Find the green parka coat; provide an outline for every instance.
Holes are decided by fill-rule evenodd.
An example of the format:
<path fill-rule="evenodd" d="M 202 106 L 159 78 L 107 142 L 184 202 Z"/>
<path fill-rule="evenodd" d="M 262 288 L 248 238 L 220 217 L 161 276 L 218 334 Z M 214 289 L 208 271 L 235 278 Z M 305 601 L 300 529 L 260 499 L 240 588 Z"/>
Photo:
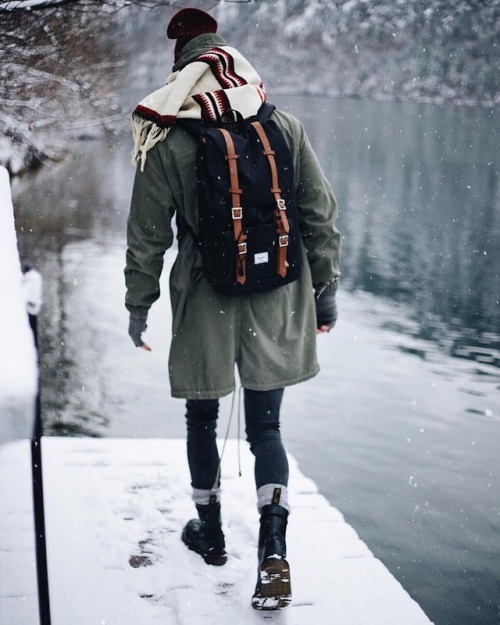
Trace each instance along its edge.
<path fill-rule="evenodd" d="M 234 297 L 217 294 L 204 277 L 200 254 L 190 234 L 186 233 L 178 243 L 178 253 L 170 275 L 170 292 L 172 311 L 172 338 L 169 359 L 169 371 L 172 397 L 195 399 L 219 398 L 232 392 L 235 386 L 234 367 L 236 363 L 242 387 L 256 390 L 270 390 L 297 383 L 314 376 L 319 369 L 316 357 L 316 324 L 314 294 L 324 289 L 337 289 L 340 236 L 335 226 L 336 202 L 330 186 L 323 173 L 300 122 L 291 115 L 281 111 L 275 111 L 272 117 L 280 127 L 292 153 L 302 242 L 303 270 L 299 280 L 271 291 Z M 165 139 L 149 150 L 143 173 L 137 168 L 128 223 L 126 277 L 126 305 L 129 310 L 137 309 L 148 310 L 160 295 L 159 282 L 165 252 L 174 242 L 174 233 L 170 223 L 177 212 L 193 231 L 197 231 L 196 141 L 185 129 L 174 126 Z M 197 54 L 187 43 L 184 56 L 189 59 Z"/>

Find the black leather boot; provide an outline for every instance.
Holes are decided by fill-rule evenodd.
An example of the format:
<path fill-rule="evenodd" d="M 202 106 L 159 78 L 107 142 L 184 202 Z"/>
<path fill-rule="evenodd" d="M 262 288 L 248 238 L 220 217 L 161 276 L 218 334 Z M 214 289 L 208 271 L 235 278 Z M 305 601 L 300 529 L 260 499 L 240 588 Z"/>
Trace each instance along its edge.
<path fill-rule="evenodd" d="M 273 504 L 262 507 L 261 514 L 258 553 L 258 575 L 256 587 L 252 600 L 252 606 L 259 610 L 276 610 L 287 606 L 291 601 L 290 567 L 286 559 L 286 532 L 288 512 L 283 506 Z"/>
<path fill-rule="evenodd" d="M 200 519 L 193 519 L 188 522 L 184 528 L 182 534 L 182 540 L 186 545 L 190 549 L 201 555 L 207 564 L 219 566 L 224 565 L 227 560 L 227 555 L 225 551 L 225 541 L 221 526 L 220 507 L 220 503 L 215 504 L 201 505 L 196 506 L 198 513 Z"/>

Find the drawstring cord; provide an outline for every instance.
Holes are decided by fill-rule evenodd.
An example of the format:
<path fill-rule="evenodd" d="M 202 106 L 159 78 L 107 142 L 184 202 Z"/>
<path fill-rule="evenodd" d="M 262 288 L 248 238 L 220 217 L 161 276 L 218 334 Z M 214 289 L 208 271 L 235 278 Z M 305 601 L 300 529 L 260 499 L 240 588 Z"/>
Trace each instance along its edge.
<path fill-rule="evenodd" d="M 241 465 L 240 447 L 241 431 L 241 400 L 242 392 L 243 388 L 240 386 L 238 394 L 238 411 L 237 434 L 237 445 L 238 467 L 238 474 L 240 478 L 242 476 Z"/>
<path fill-rule="evenodd" d="M 231 408 L 222 448 L 219 460 L 215 479 L 211 490 L 215 492 L 218 488 L 221 472 L 221 466 L 222 460 L 225 450 L 227 440 L 228 440 L 231 422 L 234 412 L 234 405 L 236 394 L 236 388 L 233 392 L 231 404 Z M 237 432 L 238 440 L 237 444 L 238 464 L 238 471 L 240 478 L 242 474 L 241 468 L 240 447 L 241 407 L 241 397 L 242 387 L 240 386 L 238 394 L 238 413 Z"/>

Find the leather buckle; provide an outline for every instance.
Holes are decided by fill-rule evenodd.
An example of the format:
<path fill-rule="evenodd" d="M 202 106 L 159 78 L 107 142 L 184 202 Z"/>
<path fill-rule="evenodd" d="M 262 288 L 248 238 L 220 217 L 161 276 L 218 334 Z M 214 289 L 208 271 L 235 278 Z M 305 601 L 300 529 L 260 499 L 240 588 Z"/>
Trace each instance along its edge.
<path fill-rule="evenodd" d="M 242 218 L 242 208 L 240 207 L 234 207 L 230 210 L 232 210 L 232 219 L 235 220 L 241 220 Z"/>
<path fill-rule="evenodd" d="M 284 199 L 280 198 L 281 199 L 277 199 L 277 206 L 278 210 L 286 210 L 286 204 Z"/>
<path fill-rule="evenodd" d="M 238 243 L 238 253 L 239 255 L 243 255 L 247 253 L 247 243 L 245 242 L 241 242 L 243 243 Z"/>
<path fill-rule="evenodd" d="M 286 234 L 284 235 L 280 235 L 279 238 L 279 247 L 284 247 L 288 246 L 288 235 Z"/>

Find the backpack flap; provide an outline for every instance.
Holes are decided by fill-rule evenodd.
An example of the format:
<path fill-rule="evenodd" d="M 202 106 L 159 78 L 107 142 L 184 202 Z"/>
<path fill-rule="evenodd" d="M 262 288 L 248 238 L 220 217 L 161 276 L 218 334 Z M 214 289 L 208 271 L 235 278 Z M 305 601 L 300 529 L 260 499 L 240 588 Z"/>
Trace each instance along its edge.
<path fill-rule="evenodd" d="M 198 243 L 202 255 L 205 275 L 216 291 L 228 294 L 240 294 L 275 288 L 297 279 L 300 274 L 300 240 L 291 155 L 280 130 L 273 121 L 253 122 L 247 119 L 243 125 L 240 121 L 221 128 L 204 128 L 201 132 L 201 143 L 198 151 L 197 172 L 199 194 Z"/>

